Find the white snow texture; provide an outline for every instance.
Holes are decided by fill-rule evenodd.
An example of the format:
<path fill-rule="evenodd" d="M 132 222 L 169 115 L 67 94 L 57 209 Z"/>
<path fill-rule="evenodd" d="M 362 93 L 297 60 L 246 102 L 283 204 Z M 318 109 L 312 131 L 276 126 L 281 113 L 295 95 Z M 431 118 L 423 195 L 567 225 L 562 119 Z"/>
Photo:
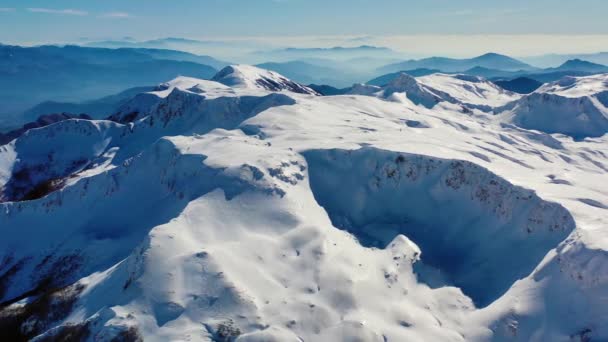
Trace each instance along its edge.
<path fill-rule="evenodd" d="M 0 149 L 0 327 L 28 339 L 43 341 L 67 336 L 90 341 L 135 340 L 160 341 L 608 341 L 608 101 L 608 75 L 564 79 L 525 96 L 510 93 L 481 78 L 460 75 L 400 76 L 384 88 L 358 85 L 351 94 L 325 97 L 274 72 L 241 65 L 226 67 L 211 81 L 180 77 L 132 99 L 106 121 L 68 120 L 30 131 Z"/>

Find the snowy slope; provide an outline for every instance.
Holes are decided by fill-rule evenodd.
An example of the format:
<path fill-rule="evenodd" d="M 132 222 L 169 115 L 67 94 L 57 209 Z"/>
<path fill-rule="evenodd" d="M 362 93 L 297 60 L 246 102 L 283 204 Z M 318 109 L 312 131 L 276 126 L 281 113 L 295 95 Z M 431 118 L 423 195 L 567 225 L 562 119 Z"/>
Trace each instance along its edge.
<path fill-rule="evenodd" d="M 558 81 L 544 85 L 532 93 L 524 97 L 505 113 L 506 119 L 521 127 L 531 129 L 535 129 L 549 133 L 562 133 L 576 138 L 595 137 L 602 136 L 608 132 L 608 73 L 594 76 L 580 77 L 566 77 Z"/>
<path fill-rule="evenodd" d="M 519 95 L 506 90 L 483 78 L 477 76 L 461 75 L 433 74 L 434 75 L 424 76 L 417 79 L 421 83 L 432 88 L 449 94 L 459 102 L 466 104 L 482 106 L 498 107 L 518 99 Z"/>
<path fill-rule="evenodd" d="M 460 105 L 469 109 L 478 109 L 485 112 L 490 112 L 495 108 L 504 106 L 521 98 L 518 94 L 505 90 L 491 82 L 477 76 L 461 75 L 450 75 L 438 73 L 426 76 L 415 78 L 404 73 L 403 72 L 384 87 L 379 87 L 368 85 L 364 87 L 363 85 L 356 86 L 351 90 L 352 94 L 377 96 L 395 101 L 399 101 L 401 94 L 415 104 L 430 108 L 442 102 Z M 378 88 L 375 92 L 371 90 Z"/>
<path fill-rule="evenodd" d="M 237 88 L 260 89 L 272 91 L 280 91 L 285 90 L 297 93 L 319 95 L 317 92 L 308 87 L 302 85 L 290 80 L 276 72 L 271 71 L 248 65 L 233 65 L 223 69 L 213 77 L 213 81 L 221 83 L 231 87 Z"/>
<path fill-rule="evenodd" d="M 111 121 L 69 120 L 32 130 L 0 149 L 0 233 L 0 340 L 110 340 L 182 341 L 541 341 L 608 340 L 608 278 L 608 136 L 576 142 L 567 137 L 520 128 L 505 121 L 503 116 L 463 115 L 456 105 L 430 109 L 407 101 L 387 101 L 379 97 L 351 95 L 323 97 L 287 91 L 269 91 L 251 84 L 227 86 L 225 71 L 217 76 L 223 83 L 181 77 L 133 99 L 128 108 Z"/>

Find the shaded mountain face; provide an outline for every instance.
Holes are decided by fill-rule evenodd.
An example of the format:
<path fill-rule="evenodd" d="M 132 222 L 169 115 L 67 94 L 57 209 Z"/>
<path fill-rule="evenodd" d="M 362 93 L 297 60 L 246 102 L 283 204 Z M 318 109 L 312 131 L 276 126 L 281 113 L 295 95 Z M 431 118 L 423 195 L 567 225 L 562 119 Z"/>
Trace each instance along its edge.
<path fill-rule="evenodd" d="M 341 95 L 348 93 L 352 88 L 353 87 L 341 88 L 337 88 L 327 85 L 326 85 L 309 84 L 308 87 L 314 90 L 318 93 L 324 96 L 328 96 Z"/>
<path fill-rule="evenodd" d="M 165 52 L 154 52 L 150 55 L 137 50 L 123 49 L 118 50 L 69 46 L 64 47 L 48 46 L 26 48 L 2 45 L 0 49 L 0 86 L 3 90 L 0 94 L 0 100 L 3 104 L 0 110 L 0 127 L 14 126 L 25 122 L 19 118 L 21 112 L 44 101 L 77 102 L 113 94 L 128 88 L 149 84 L 156 84 L 179 75 L 187 74 L 202 78 L 210 78 L 217 70 L 209 66 L 189 61 L 162 59 L 158 59 L 153 55 L 158 53 L 160 57 L 167 57 Z"/>
<path fill-rule="evenodd" d="M 497 80 L 493 82 L 502 88 L 516 93 L 523 94 L 528 94 L 532 92 L 541 87 L 544 84 L 531 78 L 524 77 L 520 77 L 510 80 Z"/>

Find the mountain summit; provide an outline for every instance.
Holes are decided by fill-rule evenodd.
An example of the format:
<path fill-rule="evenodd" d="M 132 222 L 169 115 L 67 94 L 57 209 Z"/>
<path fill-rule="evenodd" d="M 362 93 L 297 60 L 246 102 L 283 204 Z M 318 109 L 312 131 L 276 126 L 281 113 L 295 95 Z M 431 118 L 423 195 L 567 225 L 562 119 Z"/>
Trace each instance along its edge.
<path fill-rule="evenodd" d="M 557 70 L 576 71 L 591 72 L 595 73 L 600 72 L 608 72 L 608 66 L 603 65 L 586 61 L 579 59 L 573 59 L 567 61 L 558 67 Z"/>
<path fill-rule="evenodd" d="M 215 75 L 212 80 L 234 88 L 262 89 L 272 91 L 287 91 L 304 94 L 319 95 L 316 91 L 306 86 L 302 85 L 287 78 L 278 73 L 248 65 L 232 65 L 224 68 Z"/>

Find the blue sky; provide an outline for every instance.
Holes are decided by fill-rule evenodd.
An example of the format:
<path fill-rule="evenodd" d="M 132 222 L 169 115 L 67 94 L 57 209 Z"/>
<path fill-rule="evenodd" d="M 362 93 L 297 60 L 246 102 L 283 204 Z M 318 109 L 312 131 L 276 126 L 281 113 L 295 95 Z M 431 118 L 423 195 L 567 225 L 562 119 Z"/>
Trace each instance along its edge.
<path fill-rule="evenodd" d="M 1 0 L 0 5 L 0 42 L 19 43 L 68 42 L 84 38 L 93 39 L 113 39 L 128 36 L 138 39 L 147 39 L 171 36 L 198 38 L 262 36 L 322 36 L 359 35 L 382 36 L 409 35 L 453 35 L 468 36 L 482 34 L 524 35 L 537 34 L 562 35 L 608 35 L 608 27 L 605 16 L 608 11 L 608 0 L 582 0 L 572 1 L 550 0 L 515 0 L 505 1 L 483 0 L 228 0 L 184 0 L 170 1 L 148 0 L 105 0 L 101 1 L 65 0 Z"/>

